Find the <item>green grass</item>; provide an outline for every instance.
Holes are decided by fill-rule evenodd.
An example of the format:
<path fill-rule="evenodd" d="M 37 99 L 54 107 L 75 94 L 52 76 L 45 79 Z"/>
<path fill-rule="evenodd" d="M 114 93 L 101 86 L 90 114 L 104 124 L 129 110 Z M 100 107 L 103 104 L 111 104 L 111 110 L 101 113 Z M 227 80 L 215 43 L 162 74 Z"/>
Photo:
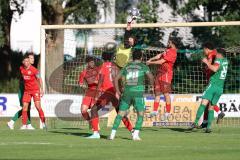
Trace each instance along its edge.
<path fill-rule="evenodd" d="M 104 160 L 109 159 L 139 160 L 144 159 L 149 160 L 153 159 L 174 160 L 190 160 L 194 159 L 211 160 L 224 160 L 228 159 L 235 160 L 239 160 L 240 154 L 240 127 L 215 127 L 212 134 L 205 134 L 201 129 L 191 133 L 185 132 L 185 128 L 166 128 L 168 127 L 159 128 L 155 127 L 151 128 L 143 128 L 141 135 L 142 141 L 132 141 L 130 134 L 126 129 L 122 128 L 118 130 L 116 139 L 113 141 L 106 140 L 111 130 L 109 128 L 101 127 L 102 138 L 99 140 L 89 140 L 85 138 L 90 133 L 86 126 L 79 128 L 66 128 L 50 129 L 46 132 L 38 129 L 34 131 L 22 131 L 17 128 L 13 131 L 8 129 L 3 123 L 1 123 L 0 130 L 0 159 L 47 159 L 62 159 L 64 160 L 69 159 Z"/>

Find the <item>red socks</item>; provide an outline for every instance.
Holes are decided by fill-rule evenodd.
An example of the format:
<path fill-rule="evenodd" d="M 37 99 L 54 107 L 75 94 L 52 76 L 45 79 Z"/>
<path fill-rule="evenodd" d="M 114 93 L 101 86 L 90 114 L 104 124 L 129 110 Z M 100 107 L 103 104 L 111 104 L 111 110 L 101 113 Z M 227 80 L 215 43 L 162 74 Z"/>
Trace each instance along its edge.
<path fill-rule="evenodd" d="M 159 103 L 159 102 L 154 101 L 154 104 L 153 111 L 158 111 Z M 171 104 L 167 104 L 166 102 L 166 112 L 169 113 L 170 113 L 171 109 Z"/>
<path fill-rule="evenodd" d="M 153 111 L 158 111 L 159 103 L 159 102 L 154 101 Z"/>
<path fill-rule="evenodd" d="M 220 109 L 216 104 L 214 107 L 214 109 L 217 113 L 221 110 Z"/>
<path fill-rule="evenodd" d="M 169 113 L 170 113 L 171 109 L 171 104 L 167 104 L 166 102 L 166 112 Z"/>
<path fill-rule="evenodd" d="M 28 114 L 27 116 L 27 111 L 22 110 L 22 124 L 25 125 L 27 124 Z"/>
<path fill-rule="evenodd" d="M 42 123 L 45 123 L 45 118 L 43 110 L 41 108 L 39 109 L 37 108 L 39 115 L 40 118 Z"/>
<path fill-rule="evenodd" d="M 22 124 L 24 125 L 28 124 L 27 123 L 28 118 L 27 111 L 22 110 Z M 45 123 L 45 118 L 43 110 L 41 108 L 39 109 L 37 108 L 39 115 L 40 118 L 42 123 Z"/>
<path fill-rule="evenodd" d="M 92 130 L 95 131 L 99 131 L 99 119 L 100 118 L 96 117 L 91 120 Z"/>
<path fill-rule="evenodd" d="M 124 116 L 122 119 L 122 121 L 127 129 L 131 132 L 133 129 L 132 125 L 128 118 Z"/>

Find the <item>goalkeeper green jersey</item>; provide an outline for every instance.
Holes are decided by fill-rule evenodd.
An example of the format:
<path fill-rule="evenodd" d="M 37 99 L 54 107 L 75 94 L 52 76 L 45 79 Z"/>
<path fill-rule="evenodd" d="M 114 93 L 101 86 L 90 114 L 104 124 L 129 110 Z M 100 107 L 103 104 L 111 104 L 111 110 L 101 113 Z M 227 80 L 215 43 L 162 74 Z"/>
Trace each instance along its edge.
<path fill-rule="evenodd" d="M 226 79 L 228 64 L 228 62 L 226 58 L 219 58 L 215 59 L 214 63 L 219 64 L 219 68 L 210 78 L 210 84 L 216 86 L 223 88 L 225 79 Z"/>
<path fill-rule="evenodd" d="M 125 85 L 124 92 L 130 92 L 134 91 L 143 92 L 145 88 L 144 87 L 145 78 L 145 74 L 149 73 L 150 71 L 149 67 L 142 63 L 143 62 L 138 62 L 134 61 L 129 63 L 121 70 L 120 74 L 125 77 Z"/>

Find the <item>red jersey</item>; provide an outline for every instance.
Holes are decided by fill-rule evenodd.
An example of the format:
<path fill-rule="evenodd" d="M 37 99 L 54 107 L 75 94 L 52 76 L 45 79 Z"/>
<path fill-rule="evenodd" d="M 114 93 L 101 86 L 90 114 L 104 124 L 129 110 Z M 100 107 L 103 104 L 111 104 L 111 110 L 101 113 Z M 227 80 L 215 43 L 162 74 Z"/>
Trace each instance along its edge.
<path fill-rule="evenodd" d="M 217 54 L 217 51 L 214 49 L 212 52 L 211 51 L 207 57 L 208 60 L 212 59 L 212 64 L 213 64 Z"/>
<path fill-rule="evenodd" d="M 172 48 L 170 48 L 166 50 L 167 51 L 163 53 L 162 58 L 167 61 L 161 65 L 160 64 L 159 72 L 162 74 L 168 74 L 172 75 L 173 71 L 173 67 L 177 57 L 177 50 Z"/>
<path fill-rule="evenodd" d="M 37 81 L 37 77 L 39 73 L 39 72 L 36 68 L 31 65 L 28 69 L 27 69 L 22 66 L 20 66 L 20 71 L 24 81 L 24 88 L 25 86 L 24 90 L 26 91 L 29 91 L 40 90 L 39 85 Z"/>
<path fill-rule="evenodd" d="M 105 62 L 101 65 L 100 69 L 100 73 L 103 77 L 103 83 L 101 87 L 102 90 L 105 91 L 109 89 L 115 88 L 114 87 L 114 76 L 115 78 L 118 72 L 118 69 L 116 65 L 114 63 L 110 62 Z"/>
<path fill-rule="evenodd" d="M 214 48 L 214 50 L 208 54 L 207 59 L 212 61 L 211 64 L 213 64 L 217 54 L 217 52 Z M 208 68 L 207 66 L 206 68 L 206 72 L 207 80 L 209 80 L 213 72 L 213 71 Z"/>
<path fill-rule="evenodd" d="M 93 67 L 95 68 L 88 68 L 84 70 L 80 73 L 79 80 L 79 84 L 82 85 L 83 85 L 84 81 L 85 80 L 88 85 L 88 89 L 95 89 L 97 87 L 98 83 L 99 75 L 98 77 L 99 73 L 99 68 L 97 67 Z"/>

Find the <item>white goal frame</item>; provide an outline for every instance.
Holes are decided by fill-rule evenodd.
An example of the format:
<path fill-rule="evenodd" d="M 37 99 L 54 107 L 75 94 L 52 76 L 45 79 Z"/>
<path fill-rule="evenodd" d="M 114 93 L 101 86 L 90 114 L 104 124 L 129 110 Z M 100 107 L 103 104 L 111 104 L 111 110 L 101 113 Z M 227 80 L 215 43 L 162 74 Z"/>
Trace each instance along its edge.
<path fill-rule="evenodd" d="M 126 24 L 87 24 L 83 25 L 41 25 L 41 32 L 40 39 L 41 37 L 40 44 L 41 48 L 40 53 L 40 71 L 43 82 L 43 88 L 45 94 L 46 85 L 45 78 L 45 70 L 46 60 L 45 62 L 46 55 L 45 48 L 46 30 L 61 29 L 103 29 L 122 28 L 126 28 Z M 226 21 L 224 22 L 181 22 L 161 23 L 147 23 L 133 24 L 132 27 L 135 28 L 159 28 L 178 27 L 200 27 L 227 26 L 240 26 L 240 21 Z"/>

